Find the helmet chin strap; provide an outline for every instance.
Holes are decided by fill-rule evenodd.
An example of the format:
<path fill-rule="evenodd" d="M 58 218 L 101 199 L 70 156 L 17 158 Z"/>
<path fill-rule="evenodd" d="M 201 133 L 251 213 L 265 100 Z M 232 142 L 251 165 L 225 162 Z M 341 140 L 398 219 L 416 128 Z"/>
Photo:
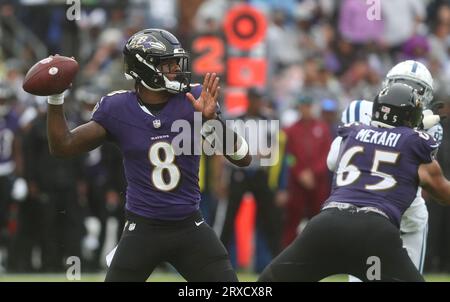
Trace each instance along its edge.
<path fill-rule="evenodd" d="M 398 75 L 396 76 L 386 77 L 383 81 L 382 86 L 385 87 L 389 85 L 391 83 L 398 80 L 404 80 L 411 81 L 416 84 L 422 86 L 424 91 L 422 97 L 426 106 L 428 106 L 431 101 L 432 101 L 433 97 L 433 87 L 424 81 L 415 77 L 408 75 Z"/>
<path fill-rule="evenodd" d="M 168 91 L 168 92 L 176 94 L 184 91 L 187 87 L 188 86 L 178 81 L 170 81 L 164 74 L 163 76 L 165 83 L 165 85 Z"/>
<path fill-rule="evenodd" d="M 148 67 L 154 71 L 158 73 L 161 73 L 165 83 L 165 87 L 157 88 L 152 88 L 148 85 L 141 78 L 140 81 L 144 87 L 152 91 L 162 91 L 166 90 L 170 93 L 176 94 L 184 91 L 187 87 L 188 86 L 178 81 L 171 81 L 160 71 L 151 64 L 150 64 L 143 58 L 138 54 L 134 55 L 136 56 L 137 60 L 144 64 Z M 135 77 L 136 76 L 139 78 L 136 73 Z"/>
<path fill-rule="evenodd" d="M 147 89 L 153 91 L 163 91 L 167 89 L 164 88 L 153 88 L 149 86 L 141 79 L 140 78 L 140 83 Z"/>

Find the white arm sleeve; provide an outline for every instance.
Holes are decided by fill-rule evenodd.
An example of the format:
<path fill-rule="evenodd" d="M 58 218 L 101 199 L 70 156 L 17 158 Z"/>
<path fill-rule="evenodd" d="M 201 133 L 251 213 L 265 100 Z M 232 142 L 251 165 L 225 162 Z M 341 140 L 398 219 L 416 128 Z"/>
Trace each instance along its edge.
<path fill-rule="evenodd" d="M 330 150 L 327 157 L 327 165 L 329 170 L 333 172 L 336 170 L 337 162 L 338 157 L 341 143 L 342 141 L 342 137 L 338 136 L 333 141 L 331 145 Z"/>

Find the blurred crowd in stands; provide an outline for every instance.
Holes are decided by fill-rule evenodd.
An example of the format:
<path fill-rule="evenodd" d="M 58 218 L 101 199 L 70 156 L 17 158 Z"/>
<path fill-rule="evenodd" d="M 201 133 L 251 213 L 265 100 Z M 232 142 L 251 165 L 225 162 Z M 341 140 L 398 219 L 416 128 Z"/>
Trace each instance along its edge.
<path fill-rule="evenodd" d="M 254 258 L 249 269 L 259 272 L 280 249 L 291 242 L 307 220 L 316 214 L 329 193 L 332 176 L 326 168 L 326 155 L 340 121 L 340 112 L 353 99 L 372 100 L 377 93 L 388 70 L 401 60 L 414 59 L 424 63 L 432 73 L 435 83 L 434 106 L 442 114 L 450 114 L 450 0 L 388 0 L 372 1 L 350 0 L 260 0 L 238 1 L 214 0 L 137 0 L 123 1 L 81 0 L 81 14 L 79 20 L 67 20 L 67 1 L 37 0 L 0 0 L 0 269 L 10 272 L 61 271 L 64 267 L 64 257 L 78 255 L 83 258 L 86 269 L 96 270 L 104 268 L 103 254 L 114 246 L 122 228 L 125 183 L 122 171 L 120 154 L 113 145 L 106 145 L 80 158 L 62 160 L 52 157 L 48 152 L 45 121 L 46 99 L 28 94 L 22 90 L 22 81 L 27 70 L 37 61 L 51 54 L 74 56 L 80 64 L 80 71 L 66 98 L 67 117 L 74 127 L 89 120 L 91 110 L 101 96 L 115 90 L 133 89 L 133 83 L 124 78 L 122 49 L 128 37 L 143 28 L 160 27 L 173 32 L 189 52 L 191 38 L 198 33 L 221 34 L 225 11 L 238 4 L 247 3 L 261 11 L 268 20 L 266 37 L 259 49 L 268 61 L 266 87 L 251 87 L 247 92 L 248 108 L 235 118 L 258 120 L 279 120 L 283 130 L 275 134 L 279 143 L 280 159 L 276 166 L 266 167 L 254 165 L 244 170 L 228 166 L 218 157 L 202 158 L 201 185 L 203 195 L 202 212 L 233 254 L 236 248 L 235 219 L 244 196 L 251 192 L 257 209 L 254 238 L 255 246 Z M 429 203 L 430 223 L 425 271 L 450 273 L 450 209 Z M 444 119 L 444 141 L 438 156 L 446 177 L 450 178 L 450 123 Z M 369 8 L 373 10 L 372 18 L 367 17 Z"/>

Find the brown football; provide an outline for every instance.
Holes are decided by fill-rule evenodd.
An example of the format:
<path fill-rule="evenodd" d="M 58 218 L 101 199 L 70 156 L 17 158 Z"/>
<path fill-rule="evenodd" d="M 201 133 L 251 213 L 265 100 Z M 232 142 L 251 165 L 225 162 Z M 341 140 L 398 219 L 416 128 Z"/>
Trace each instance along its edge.
<path fill-rule="evenodd" d="M 45 96 L 62 93 L 65 90 L 69 88 L 77 73 L 79 66 L 75 59 L 63 56 L 55 55 L 41 60 L 31 67 L 27 73 L 23 82 L 23 89 L 30 94 L 41 96 Z"/>

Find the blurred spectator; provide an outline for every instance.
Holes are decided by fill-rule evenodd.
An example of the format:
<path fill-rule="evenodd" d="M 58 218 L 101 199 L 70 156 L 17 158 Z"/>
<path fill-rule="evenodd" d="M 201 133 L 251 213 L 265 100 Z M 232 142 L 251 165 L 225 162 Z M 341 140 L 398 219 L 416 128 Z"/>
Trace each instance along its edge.
<path fill-rule="evenodd" d="M 298 234 L 297 230 L 303 218 L 310 218 L 318 213 L 323 202 L 328 196 L 330 189 L 330 185 L 328 170 L 326 164 L 326 158 L 331 142 L 331 138 L 327 124 L 315 118 L 312 111 L 313 99 L 307 96 L 302 96 L 299 100 L 299 111 L 301 119 L 292 126 L 285 130 L 287 137 L 287 145 L 286 149 L 289 169 L 288 192 L 289 196 L 288 201 L 285 207 L 285 214 L 286 220 L 284 224 L 283 239 L 283 247 L 289 245 Z"/>
<path fill-rule="evenodd" d="M 206 222 L 213 227 L 215 224 L 215 219 L 218 202 L 223 202 L 226 198 L 226 193 L 224 189 L 225 185 L 221 177 L 222 175 L 221 171 L 224 169 L 222 157 L 218 156 L 207 156 L 203 153 L 200 160 L 199 175 L 199 179 L 201 195 L 200 209 Z"/>
<path fill-rule="evenodd" d="M 78 62 L 85 63 L 88 59 L 95 51 L 95 50 L 98 45 L 98 40 L 101 33 L 102 29 L 105 25 L 107 20 L 107 12 L 102 8 L 96 8 L 89 12 L 83 10 L 80 20 L 77 20 L 77 24 L 80 29 L 80 45 Z"/>
<path fill-rule="evenodd" d="M 449 52 L 448 50 L 450 46 L 450 3 L 446 3 L 448 4 L 441 5 L 438 9 L 436 18 L 433 22 L 431 27 L 432 31 L 432 34 L 428 36 L 428 39 L 430 47 L 430 55 L 434 58 L 436 58 L 440 65 L 443 66 L 449 61 Z"/>
<path fill-rule="evenodd" d="M 321 102 L 321 119 L 328 125 L 330 134 L 332 139 L 334 139 L 337 135 L 337 129 L 339 124 L 338 109 L 338 104 L 336 100 L 332 99 L 323 99 Z"/>
<path fill-rule="evenodd" d="M 292 17 L 292 15 L 295 11 L 298 4 L 298 1 L 294 0 L 276 1 L 278 0 L 250 0 L 251 5 L 255 6 L 256 7 L 264 12 L 269 13 L 275 10 L 280 11 L 287 15 L 287 17 Z M 306 0 L 308 1 L 305 0 L 301 2 L 312 2 L 308 0 Z M 314 7 L 314 2 L 313 5 Z"/>
<path fill-rule="evenodd" d="M 301 61 L 301 50 L 298 46 L 296 37 L 297 33 L 294 28 L 287 25 L 286 18 L 286 13 L 281 10 L 274 10 L 272 13 L 272 23 L 269 25 L 267 33 L 268 60 L 272 67 L 270 68 L 275 74 L 279 72 L 279 70 L 293 64 L 297 63 Z"/>
<path fill-rule="evenodd" d="M 149 0 L 149 13 L 150 27 L 157 28 L 164 28 L 168 30 L 173 30 L 178 24 L 177 19 L 178 21 L 177 6 L 177 0 Z"/>
<path fill-rule="evenodd" d="M 384 21 L 384 26 L 383 43 L 391 50 L 392 54 L 395 54 L 405 41 L 406 41 L 416 33 L 421 33 L 425 30 L 421 26 L 425 20 L 426 16 L 425 4 L 423 0 L 391 0 L 387 1 L 379 1 L 381 4 L 381 14 Z"/>
<path fill-rule="evenodd" d="M 383 19 L 368 19 L 368 13 L 369 7 L 366 1 L 354 0 L 343 0 L 340 5 L 339 28 L 340 34 L 346 39 L 354 43 L 365 43 L 373 41 L 380 41 L 383 34 Z M 380 16 L 381 18 L 381 11 Z"/>
<path fill-rule="evenodd" d="M 19 224 L 23 224 L 20 228 L 33 234 L 19 232 L 18 236 L 28 238 L 36 236 L 34 243 L 38 243 L 41 250 L 42 271 L 49 272 L 58 272 L 64 270 L 66 257 L 75 256 L 81 257 L 81 241 L 85 231 L 83 224 L 83 207 L 85 206 L 79 198 L 79 185 L 82 178 L 82 159 L 77 157 L 70 160 L 64 160 L 56 158 L 49 153 L 46 129 L 46 113 L 41 111 L 39 116 L 34 120 L 32 128 L 26 136 L 24 143 L 26 172 L 29 190 L 29 198 L 26 203 L 35 210 L 29 212 L 25 209 L 29 217 L 23 216 Z M 25 258 L 19 260 L 26 263 L 31 255 L 32 246 L 28 245 L 28 250 L 20 250 Z"/>
<path fill-rule="evenodd" d="M 23 105 L 29 103 L 31 96 L 22 89 L 22 85 L 24 77 L 23 72 L 23 64 L 18 58 L 12 58 L 5 61 L 5 78 L 8 83 L 14 91 L 17 98 L 18 104 L 16 105 Z"/>
<path fill-rule="evenodd" d="M 82 71 L 83 75 L 80 79 L 80 84 L 94 84 L 105 91 L 110 91 L 113 87 L 117 90 L 132 88 L 132 83 L 125 78 L 123 72 L 123 68 L 122 47 L 127 38 L 122 31 L 118 29 L 110 28 L 102 32 L 99 38 L 97 47 L 95 52 L 87 63 Z"/>
<path fill-rule="evenodd" d="M 202 3 L 199 7 L 196 13 L 194 20 L 194 25 L 196 32 L 200 33 L 205 32 L 219 32 L 221 29 L 221 27 L 224 16 L 223 12 L 226 11 L 229 4 L 224 0 L 207 0 Z"/>
<path fill-rule="evenodd" d="M 279 210 L 275 204 L 274 197 L 274 191 L 269 187 L 268 168 L 260 165 L 261 154 L 253 155 L 253 159 L 251 165 L 246 168 L 242 168 L 230 167 L 231 171 L 227 192 L 228 192 L 228 204 L 225 219 L 221 236 L 221 240 L 227 248 L 230 248 L 230 244 L 233 240 L 235 218 L 244 195 L 251 192 L 257 204 L 257 229 L 261 231 L 266 241 L 272 257 L 278 254 L 280 247 L 280 226 L 281 218 Z M 274 134 L 270 132 L 271 129 L 267 126 L 263 126 L 259 121 L 269 121 L 270 117 L 265 114 L 264 106 L 266 105 L 265 94 L 261 91 L 257 89 L 250 89 L 248 92 L 249 105 L 246 113 L 237 119 L 246 122 L 255 120 L 258 129 L 246 129 L 252 133 L 240 133 L 249 142 L 250 150 L 259 146 L 259 140 L 263 136 L 269 139 L 269 143 Z"/>
<path fill-rule="evenodd" d="M 420 35 L 414 35 L 406 41 L 403 45 L 401 51 L 399 59 L 402 61 L 405 60 L 416 60 L 420 61 L 427 57 L 429 50 L 429 44 L 426 36 Z"/>
<path fill-rule="evenodd" d="M 341 82 L 343 86 L 348 92 L 352 99 L 359 98 L 372 100 L 379 90 L 381 82 L 379 74 L 374 70 L 370 67 L 369 63 L 365 57 L 361 57 L 354 60 L 354 61 L 346 72 L 341 78 Z"/>
<path fill-rule="evenodd" d="M 341 84 L 335 79 L 331 72 L 326 69 L 324 65 L 324 61 L 320 58 L 316 56 L 312 56 L 305 61 L 303 69 L 304 69 L 304 79 L 302 93 L 311 97 L 314 99 L 321 99 L 338 97 L 343 95 Z"/>
<path fill-rule="evenodd" d="M 333 62 L 333 68 L 332 70 L 335 74 L 340 75 L 347 71 L 349 67 L 355 59 L 356 52 L 355 46 L 349 41 L 337 35 L 334 40 L 332 45 L 333 53 L 328 59 L 329 62 Z"/>
<path fill-rule="evenodd" d="M 16 101 L 16 96 L 14 90 L 4 81 L 0 81 L 0 254 L 8 251 L 12 235 L 8 227 L 10 219 L 11 207 L 13 199 L 21 201 L 26 197 L 26 184 L 22 177 L 23 165 L 22 151 L 18 116 L 14 110 L 14 104 Z M 7 264 L 0 261 L 0 270 Z M 21 185 L 22 188 L 16 187 Z"/>
<path fill-rule="evenodd" d="M 99 270 L 101 262 L 100 259 L 106 236 L 106 226 L 109 215 L 108 209 L 120 207 L 120 199 L 117 192 L 112 204 L 107 202 L 107 194 L 108 190 L 114 190 L 108 182 L 110 177 L 109 173 L 120 173 L 108 168 L 108 163 L 107 159 L 112 149 L 106 144 L 89 152 L 83 161 L 83 178 L 80 184 L 80 199 L 87 201 L 87 209 L 86 214 L 89 220 L 85 220 L 87 233 L 83 241 L 84 255 L 86 262 L 86 270 Z M 83 124 L 87 122 L 91 119 L 93 109 L 104 93 L 99 87 L 92 86 L 80 86 L 74 94 L 79 106 L 79 110 L 77 119 L 79 124 Z"/>
<path fill-rule="evenodd" d="M 337 101 L 333 99 L 323 99 L 321 102 L 321 112 L 320 117 L 328 126 L 331 138 L 333 139 L 337 136 L 337 132 L 339 124 L 340 124 L 339 119 L 339 114 L 338 109 L 339 109 Z M 330 186 L 331 188 L 334 172 L 329 171 L 329 176 Z"/>

